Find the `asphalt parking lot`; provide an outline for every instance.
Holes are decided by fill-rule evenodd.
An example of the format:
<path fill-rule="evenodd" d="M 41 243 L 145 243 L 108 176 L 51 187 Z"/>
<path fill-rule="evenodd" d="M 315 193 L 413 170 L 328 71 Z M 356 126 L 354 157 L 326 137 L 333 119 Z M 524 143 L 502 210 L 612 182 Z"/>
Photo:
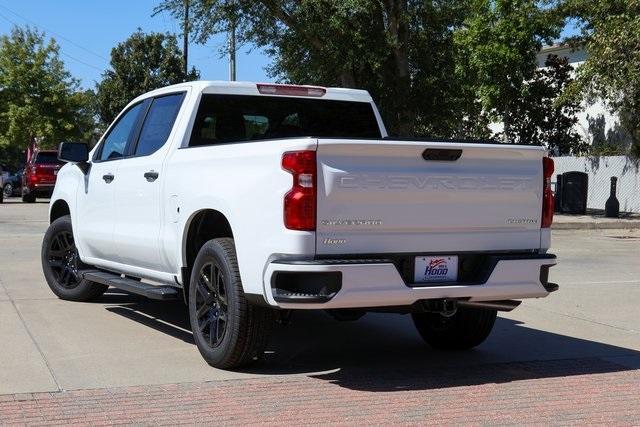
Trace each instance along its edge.
<path fill-rule="evenodd" d="M 185 309 L 180 303 L 152 302 L 113 289 L 93 303 L 75 303 L 58 300 L 47 287 L 40 268 L 40 243 L 47 224 L 47 203 L 23 204 L 13 197 L 0 206 L 0 424 L 82 420 L 93 423 L 203 421 L 202 417 L 215 416 L 223 423 L 251 422 L 389 422 L 426 423 L 433 422 L 510 423 L 552 421 L 561 423 L 606 422 L 640 425 L 640 230 L 555 231 L 552 250 L 559 256 L 558 266 L 552 269 L 551 280 L 560 284 L 560 290 L 546 299 L 526 301 L 512 313 L 501 314 L 491 337 L 475 351 L 463 353 L 438 352 L 425 347 L 406 315 L 369 314 L 357 322 L 337 322 L 322 313 L 301 313 L 294 316 L 291 325 L 278 325 L 264 361 L 249 370 L 234 372 L 217 370 L 205 364 L 193 343 Z"/>

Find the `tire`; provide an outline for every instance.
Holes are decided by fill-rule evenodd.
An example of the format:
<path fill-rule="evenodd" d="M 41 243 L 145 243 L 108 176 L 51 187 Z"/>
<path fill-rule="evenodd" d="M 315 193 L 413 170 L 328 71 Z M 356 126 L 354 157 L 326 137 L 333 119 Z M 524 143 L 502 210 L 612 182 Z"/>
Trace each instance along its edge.
<path fill-rule="evenodd" d="M 24 194 L 22 197 L 22 201 L 26 203 L 34 203 L 36 200 L 36 196 L 32 193 L 28 193 L 30 194 Z"/>
<path fill-rule="evenodd" d="M 204 243 L 195 260 L 190 279 L 188 304 L 190 321 L 195 342 L 202 356 L 209 365 L 222 369 L 238 368 L 258 360 L 262 355 L 274 323 L 273 309 L 251 305 L 245 298 L 240 277 L 233 238 L 218 238 Z"/>
<path fill-rule="evenodd" d="M 413 313 L 412 317 L 415 325 L 422 338 L 431 346 L 437 349 L 448 350 L 468 350 L 481 344 L 489 335 L 494 325 L 497 314 L 497 310 L 490 310 L 459 307 L 453 316 L 447 317 L 437 313 Z"/>
<path fill-rule="evenodd" d="M 67 215 L 57 219 L 48 227 L 43 240 L 41 254 L 41 259 L 44 276 L 51 290 L 61 299 L 75 301 L 89 301 L 101 296 L 109 287 L 78 278 L 78 271 L 87 267 L 79 258 L 74 242 L 70 215 Z"/>
<path fill-rule="evenodd" d="M 10 183 L 6 183 L 3 188 L 2 194 L 1 196 L 0 194 L 0 199 L 1 201 L 2 197 L 3 196 L 7 198 L 11 197 L 13 194 L 13 185 Z"/>

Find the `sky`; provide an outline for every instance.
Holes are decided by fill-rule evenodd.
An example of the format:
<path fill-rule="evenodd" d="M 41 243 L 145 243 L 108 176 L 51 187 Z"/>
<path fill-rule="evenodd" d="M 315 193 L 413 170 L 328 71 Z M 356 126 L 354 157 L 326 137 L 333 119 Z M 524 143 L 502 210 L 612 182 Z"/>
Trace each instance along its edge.
<path fill-rule="evenodd" d="M 101 80 L 100 75 L 108 68 L 111 48 L 128 37 L 140 27 L 144 32 L 169 32 L 179 35 L 181 32 L 179 23 L 166 12 L 152 17 L 153 8 L 159 4 L 159 0 L 4 0 L 0 0 L 0 34 L 7 34 L 13 25 L 29 25 L 45 32 L 47 36 L 54 37 L 60 46 L 61 57 L 71 74 L 80 80 L 83 88 L 94 88 L 96 82 Z M 228 80 L 228 62 L 227 57 L 220 58 L 219 50 L 226 42 L 225 35 L 219 35 L 202 45 L 191 42 L 189 46 L 189 67 L 194 66 L 200 71 L 202 80 Z M 273 80 L 266 76 L 265 68 L 271 61 L 262 51 L 244 46 L 237 52 L 237 80 L 268 82 Z M 178 45 L 182 47 L 181 37 Z"/>
<path fill-rule="evenodd" d="M 30 25 L 43 31 L 49 36 L 54 37 L 59 44 L 62 58 L 72 75 L 79 79 L 83 88 L 94 88 L 101 75 L 109 66 L 110 49 L 118 43 L 123 41 L 139 28 L 146 32 L 169 32 L 180 35 L 180 24 L 165 12 L 152 17 L 153 8 L 159 4 L 158 0 L 0 0 L 0 34 L 7 34 L 13 25 Z M 228 80 L 228 61 L 226 57 L 220 57 L 219 50 L 226 42 L 226 35 L 219 35 L 202 45 L 191 42 L 189 46 L 189 67 L 194 66 L 200 71 L 202 80 Z M 266 76 L 265 68 L 271 60 L 260 50 L 245 46 L 240 48 L 237 54 L 237 80 L 265 82 L 273 81 Z M 562 35 L 567 36 L 575 32 L 575 27 L 570 23 Z M 183 46 L 180 38 L 179 45 Z"/>

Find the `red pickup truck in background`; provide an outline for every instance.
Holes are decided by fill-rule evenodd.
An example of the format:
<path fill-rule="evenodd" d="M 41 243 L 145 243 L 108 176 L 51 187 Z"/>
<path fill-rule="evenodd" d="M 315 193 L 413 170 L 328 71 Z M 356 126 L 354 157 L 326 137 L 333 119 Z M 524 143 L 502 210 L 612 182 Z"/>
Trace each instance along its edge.
<path fill-rule="evenodd" d="M 37 197 L 47 198 L 51 197 L 56 181 L 58 171 L 65 164 L 57 158 L 57 151 L 53 150 L 42 150 L 35 153 L 26 165 L 24 171 L 22 179 L 22 198 L 23 202 L 34 203 Z"/>

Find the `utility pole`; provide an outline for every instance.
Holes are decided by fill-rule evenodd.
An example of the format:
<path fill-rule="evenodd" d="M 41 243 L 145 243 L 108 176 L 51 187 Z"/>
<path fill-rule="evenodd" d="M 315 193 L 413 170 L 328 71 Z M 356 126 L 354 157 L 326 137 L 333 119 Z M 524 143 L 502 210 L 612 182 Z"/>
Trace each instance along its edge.
<path fill-rule="evenodd" d="M 185 81 L 187 80 L 188 66 L 188 46 L 189 24 L 189 0 L 184 0 L 184 13 L 183 36 L 183 63 L 184 71 L 183 69 L 184 75 L 183 80 Z"/>
<path fill-rule="evenodd" d="M 229 81 L 236 81 L 236 31 L 235 18 L 231 22 L 231 26 L 229 34 Z"/>

